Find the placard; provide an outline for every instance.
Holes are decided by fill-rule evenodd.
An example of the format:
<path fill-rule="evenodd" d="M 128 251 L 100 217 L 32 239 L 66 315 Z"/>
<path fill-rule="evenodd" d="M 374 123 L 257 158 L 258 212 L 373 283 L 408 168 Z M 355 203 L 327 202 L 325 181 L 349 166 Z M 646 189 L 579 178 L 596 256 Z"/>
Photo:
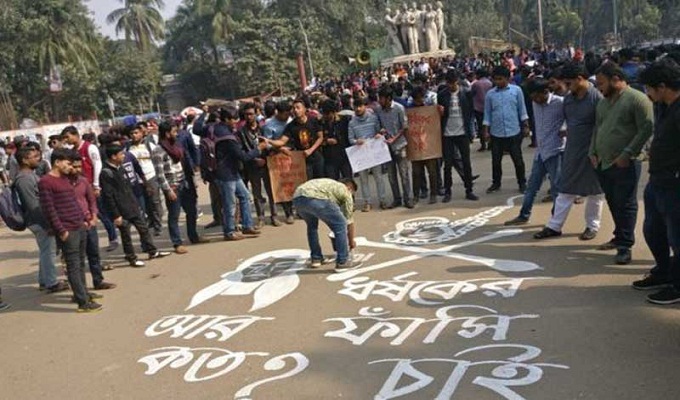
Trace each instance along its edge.
<path fill-rule="evenodd" d="M 296 188 L 307 181 L 306 164 L 304 153 L 301 151 L 293 151 L 290 156 L 283 154 L 276 154 L 267 158 L 267 163 L 269 170 L 274 200 L 275 203 L 291 202 Z"/>
<path fill-rule="evenodd" d="M 407 155 L 409 160 L 414 161 L 442 158 L 441 118 L 437 106 L 422 106 L 407 109 L 408 122 L 407 149 Z"/>
<path fill-rule="evenodd" d="M 345 149 L 353 172 L 356 173 L 391 161 L 391 156 L 386 142 L 382 139 L 367 139 L 364 144 L 351 146 Z"/>

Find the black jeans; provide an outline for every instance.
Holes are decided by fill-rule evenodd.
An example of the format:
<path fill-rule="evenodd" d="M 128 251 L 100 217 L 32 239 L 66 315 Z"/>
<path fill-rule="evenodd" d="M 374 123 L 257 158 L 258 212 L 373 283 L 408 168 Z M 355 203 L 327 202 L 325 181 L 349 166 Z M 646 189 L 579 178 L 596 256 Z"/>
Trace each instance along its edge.
<path fill-rule="evenodd" d="M 670 185 L 660 185 L 650 181 L 644 192 L 645 216 L 643 228 L 645 238 L 649 248 L 653 255 L 656 265 L 651 271 L 652 275 L 671 281 L 676 288 L 680 290 L 680 179 L 675 179 L 675 183 Z M 674 254 L 671 256 L 671 249 Z"/>
<path fill-rule="evenodd" d="M 483 124 L 484 113 L 475 110 L 474 113 L 477 131 L 477 136 L 480 140 L 480 142 L 481 148 L 486 149 L 487 147 L 487 143 L 483 140 L 481 130 L 482 130 Z"/>
<path fill-rule="evenodd" d="M 68 281 L 73 292 L 75 299 L 79 306 L 83 306 L 89 302 L 89 298 L 86 286 L 85 271 L 85 264 L 87 241 L 87 232 L 84 228 L 76 231 L 70 231 L 67 239 L 62 242 L 62 248 L 66 264 L 67 274 Z"/>
<path fill-rule="evenodd" d="M 502 172 L 502 159 L 505 151 L 509 152 L 514 165 L 518 184 L 521 187 L 526 185 L 526 177 L 525 164 L 523 160 L 521 145 L 523 138 L 521 133 L 511 137 L 500 138 L 498 137 L 491 137 L 492 165 L 492 181 L 494 186 L 501 186 Z"/>
<path fill-rule="evenodd" d="M 91 275 L 92 275 L 93 283 L 95 287 L 102 283 L 104 279 L 103 274 L 99 251 L 99 239 L 96 226 L 87 230 L 86 254 Z"/>
<path fill-rule="evenodd" d="M 444 189 L 446 194 L 451 194 L 452 183 L 452 168 L 455 168 L 462 180 L 467 193 L 471 193 L 473 189 L 472 172 L 470 153 L 470 143 L 466 135 L 457 136 L 443 137 L 444 173 Z"/>
<path fill-rule="evenodd" d="M 310 156 L 306 160 L 307 180 L 322 178 L 325 176 L 324 165 L 324 158 L 319 149 Z"/>
<path fill-rule="evenodd" d="M 274 201 L 268 167 L 247 166 L 244 172 L 244 181 L 246 186 L 250 183 L 253 196 L 256 213 L 259 218 L 264 218 L 265 212 L 263 207 L 264 199 L 262 195 L 263 185 L 266 192 L 268 199 L 271 216 L 273 217 L 277 216 L 277 209 L 276 204 Z"/>
<path fill-rule="evenodd" d="M 632 160 L 629 166 L 625 168 L 620 168 L 613 166 L 603 171 L 600 167 L 597 171 L 598 177 L 611 213 L 615 225 L 614 236 L 614 244 L 619 248 L 632 248 L 635 242 L 635 229 L 637 220 L 638 208 L 637 195 L 641 169 L 641 163 L 636 160 Z"/>
<path fill-rule="evenodd" d="M 430 192 L 430 196 L 435 196 L 437 193 L 437 159 L 431 159 L 425 160 L 412 161 L 413 187 L 414 198 L 417 199 L 419 194 L 424 187 L 427 190 L 428 185 L 425 184 L 425 170 L 427 170 Z"/>
<path fill-rule="evenodd" d="M 324 160 L 324 168 L 326 177 L 331 179 L 338 180 L 342 178 L 351 178 L 352 174 L 351 167 L 346 157 L 335 159 L 326 157 Z"/>
<path fill-rule="evenodd" d="M 223 208 L 221 196 L 218 185 L 213 182 L 209 182 L 209 190 L 210 200 L 213 217 L 213 221 L 219 223 L 221 226 L 223 219 Z"/>
<path fill-rule="evenodd" d="M 123 219 L 123 224 L 118 228 L 120 233 L 121 239 L 126 260 L 130 262 L 136 261 L 137 258 L 131 236 L 131 227 L 134 226 L 139 235 L 143 251 L 149 254 L 154 254 L 157 250 L 152 238 L 147 224 L 143 217 L 138 216 L 130 219 Z"/>

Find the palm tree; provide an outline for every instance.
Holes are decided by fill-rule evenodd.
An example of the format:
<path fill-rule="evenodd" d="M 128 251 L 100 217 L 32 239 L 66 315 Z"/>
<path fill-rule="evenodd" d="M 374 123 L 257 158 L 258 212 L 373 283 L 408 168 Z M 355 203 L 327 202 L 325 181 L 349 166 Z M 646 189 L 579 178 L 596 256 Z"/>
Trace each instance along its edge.
<path fill-rule="evenodd" d="M 125 6 L 111 12 L 107 17 L 107 21 L 110 25 L 116 23 L 115 28 L 117 34 L 123 32 L 127 41 L 133 38 L 138 48 L 142 51 L 148 50 L 153 42 L 164 38 L 165 32 L 165 27 L 164 20 L 159 10 L 163 8 L 164 4 L 163 0 L 119 0 Z"/>
<path fill-rule="evenodd" d="M 232 11 L 232 5 L 230 0 L 196 0 L 196 9 L 200 15 L 207 15 L 211 18 L 212 34 L 212 41 L 214 46 L 226 43 L 232 33 L 234 22 L 231 17 Z"/>

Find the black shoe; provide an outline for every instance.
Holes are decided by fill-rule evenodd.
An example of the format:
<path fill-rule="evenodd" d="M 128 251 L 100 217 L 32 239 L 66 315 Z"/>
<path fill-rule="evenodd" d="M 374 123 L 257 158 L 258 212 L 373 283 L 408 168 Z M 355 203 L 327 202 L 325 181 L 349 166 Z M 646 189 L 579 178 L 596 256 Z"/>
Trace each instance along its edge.
<path fill-rule="evenodd" d="M 348 260 L 344 263 L 340 263 L 336 264 L 334 271 L 337 272 L 342 272 L 350 270 L 361 267 L 363 263 L 357 263 Z"/>
<path fill-rule="evenodd" d="M 583 233 L 579 236 L 579 240 L 583 241 L 587 241 L 595 239 L 597 236 L 598 231 L 588 228 L 586 228 Z"/>
<path fill-rule="evenodd" d="M 150 253 L 149 256 L 149 260 L 166 257 L 170 255 L 171 254 L 170 252 L 162 251 L 157 251 L 154 253 Z"/>
<path fill-rule="evenodd" d="M 451 201 L 451 195 L 452 194 L 449 193 L 445 194 L 442 200 L 442 203 L 447 203 Z"/>
<path fill-rule="evenodd" d="M 88 301 L 91 302 L 94 300 L 98 299 L 102 299 L 104 296 L 100 294 L 92 292 L 89 292 L 87 293 L 88 297 Z M 77 303 L 75 296 L 71 296 L 71 302 L 73 303 Z"/>
<path fill-rule="evenodd" d="M 499 185 L 491 185 L 486 191 L 488 194 L 496 192 L 500 190 L 501 186 Z"/>
<path fill-rule="evenodd" d="M 160 237 L 162 235 L 162 231 L 160 229 L 158 230 L 154 230 L 154 237 Z"/>
<path fill-rule="evenodd" d="M 11 308 L 11 304 L 0 301 L 0 311 L 3 311 L 8 309 Z"/>
<path fill-rule="evenodd" d="M 533 235 L 534 239 L 540 240 L 553 237 L 558 237 L 562 235 L 562 232 L 559 232 L 547 227 L 544 227 L 541 231 Z"/>
<path fill-rule="evenodd" d="M 94 286 L 94 290 L 108 290 L 116 288 L 117 286 L 116 284 L 107 282 L 101 282 L 95 285 Z"/>
<path fill-rule="evenodd" d="M 221 223 L 217 221 L 212 221 L 204 227 L 205 230 L 215 228 L 221 226 Z"/>
<path fill-rule="evenodd" d="M 51 293 L 49 294 L 61 292 L 68 290 L 70 288 L 68 283 L 64 281 L 59 281 L 58 283 L 46 289 L 47 293 Z"/>
<path fill-rule="evenodd" d="M 401 207 L 402 203 L 401 201 L 394 201 L 390 206 L 389 205 L 390 209 L 392 209 L 396 208 Z"/>
<path fill-rule="evenodd" d="M 435 196 L 430 196 L 429 204 L 436 204 L 437 202 L 437 197 Z"/>
<path fill-rule="evenodd" d="M 441 188 L 437 191 L 438 196 L 444 196 L 446 193 L 445 189 Z"/>
<path fill-rule="evenodd" d="M 602 251 L 606 251 L 613 250 L 617 248 L 617 246 L 613 238 L 612 240 L 597 247 L 597 250 Z"/>
<path fill-rule="evenodd" d="M 421 191 L 420 195 L 419 196 L 420 199 L 426 199 L 428 196 L 427 191 Z"/>
<path fill-rule="evenodd" d="M 519 191 L 522 195 L 523 194 L 526 192 L 527 188 L 526 184 L 523 184 L 519 185 Z"/>
<path fill-rule="evenodd" d="M 504 223 L 504 226 L 513 226 L 526 225 L 529 221 L 528 219 L 521 216 L 519 216 L 515 218 Z"/>
<path fill-rule="evenodd" d="M 405 203 L 405 207 L 409 209 L 413 209 L 415 206 L 416 202 L 412 201 L 408 201 Z"/>
<path fill-rule="evenodd" d="M 110 242 L 108 247 L 106 248 L 106 252 L 112 252 L 116 250 L 118 248 L 119 244 L 117 240 L 114 240 Z"/>
<path fill-rule="evenodd" d="M 468 192 L 465 197 L 467 201 L 468 200 L 473 201 L 478 201 L 479 199 L 479 197 L 473 193 L 472 192 Z"/>
<path fill-rule="evenodd" d="M 637 290 L 645 291 L 650 290 L 658 290 L 666 288 L 672 285 L 667 279 L 660 278 L 651 274 L 647 274 L 643 279 L 636 281 L 632 282 L 632 287 Z"/>
<path fill-rule="evenodd" d="M 672 286 L 665 288 L 658 292 L 647 296 L 647 301 L 654 304 L 665 305 L 673 304 L 680 302 L 680 290 L 679 290 Z"/>
<path fill-rule="evenodd" d="M 91 301 L 87 303 L 79 306 L 77 312 L 80 313 L 90 313 L 97 312 L 102 310 L 102 305 L 92 301 Z"/>
<path fill-rule="evenodd" d="M 472 180 L 473 182 L 477 180 L 480 176 L 481 175 L 474 175 L 473 177 L 472 175 Z"/>
<path fill-rule="evenodd" d="M 619 248 L 615 257 L 615 263 L 618 265 L 627 265 L 631 263 L 632 259 L 632 253 L 631 249 L 627 248 Z"/>

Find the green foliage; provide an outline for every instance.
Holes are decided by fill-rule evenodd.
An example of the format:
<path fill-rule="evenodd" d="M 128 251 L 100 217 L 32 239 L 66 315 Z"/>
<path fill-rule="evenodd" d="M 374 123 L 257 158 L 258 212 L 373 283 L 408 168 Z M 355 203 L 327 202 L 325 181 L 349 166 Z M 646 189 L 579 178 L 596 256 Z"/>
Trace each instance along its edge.
<path fill-rule="evenodd" d="M 124 6 L 111 12 L 106 19 L 109 24 L 115 24 L 116 34 L 123 33 L 127 41 L 134 40 L 140 51 L 147 51 L 151 48 L 153 43 L 164 38 L 165 32 L 165 25 L 164 20 L 159 10 L 165 6 L 163 0 L 119 0 Z"/>

